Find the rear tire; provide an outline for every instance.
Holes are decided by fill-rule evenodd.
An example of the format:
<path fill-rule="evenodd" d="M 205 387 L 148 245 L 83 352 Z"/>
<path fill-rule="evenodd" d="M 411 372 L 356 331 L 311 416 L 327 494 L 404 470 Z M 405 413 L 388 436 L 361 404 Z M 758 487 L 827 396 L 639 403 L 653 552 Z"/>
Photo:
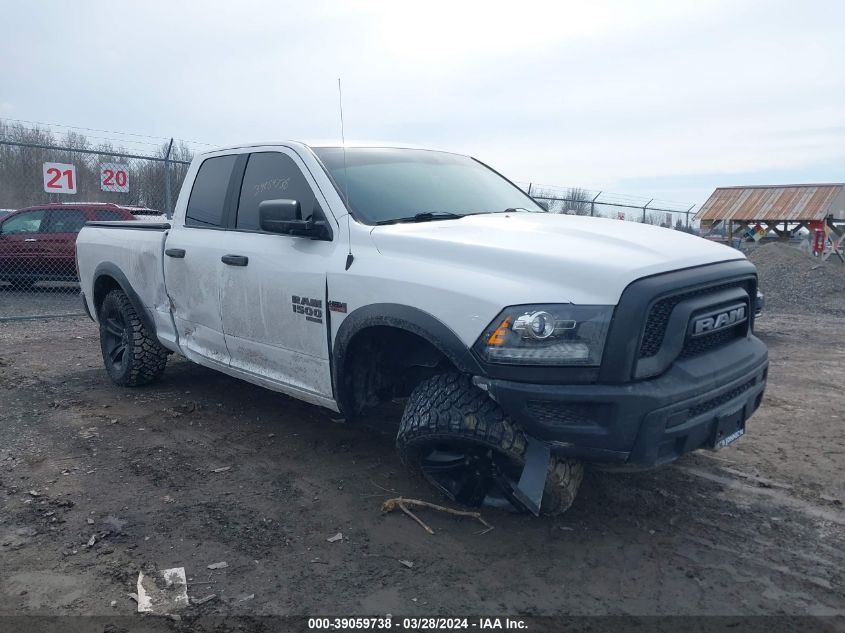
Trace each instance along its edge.
<path fill-rule="evenodd" d="M 518 480 L 525 462 L 527 443 L 524 433 L 509 420 L 501 409 L 488 395 L 472 384 L 470 376 L 452 373 L 438 375 L 425 380 L 418 385 L 408 400 L 397 437 L 397 444 L 402 462 L 420 473 L 430 483 L 451 499 L 470 506 L 478 506 L 487 499 L 502 498 L 512 502 L 512 490 Z M 583 476 L 582 462 L 553 456 L 550 460 L 540 513 L 547 515 L 561 515 L 572 505 Z"/>
<path fill-rule="evenodd" d="M 116 289 L 108 293 L 102 302 L 99 312 L 100 336 L 101 347 L 105 368 L 112 381 L 119 386 L 134 387 L 151 383 L 159 379 L 164 371 L 168 352 L 145 327 L 131 302 L 124 292 Z"/>

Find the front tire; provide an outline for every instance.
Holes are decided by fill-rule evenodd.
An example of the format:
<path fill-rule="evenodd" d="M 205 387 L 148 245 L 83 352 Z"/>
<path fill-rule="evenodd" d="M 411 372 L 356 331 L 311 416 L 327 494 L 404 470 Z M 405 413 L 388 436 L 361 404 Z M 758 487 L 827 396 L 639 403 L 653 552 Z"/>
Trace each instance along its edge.
<path fill-rule="evenodd" d="M 420 473 L 429 482 L 454 501 L 470 506 L 478 506 L 482 504 L 522 506 L 512 495 L 525 463 L 527 443 L 524 433 L 510 421 L 498 405 L 485 393 L 473 384 L 467 375 L 450 373 L 438 375 L 425 380 L 418 385 L 408 400 L 397 437 L 397 444 L 402 462 Z M 583 476 L 583 465 L 579 461 L 558 458 L 553 455 L 550 460 L 540 512 L 547 515 L 562 514 L 572 505 Z"/>
<path fill-rule="evenodd" d="M 129 299 L 123 291 L 115 289 L 108 293 L 102 302 L 99 312 L 100 336 L 102 354 L 106 371 L 113 382 L 119 386 L 134 387 L 151 383 L 159 379 L 164 371 L 167 359 L 167 351 L 147 330 Z"/>

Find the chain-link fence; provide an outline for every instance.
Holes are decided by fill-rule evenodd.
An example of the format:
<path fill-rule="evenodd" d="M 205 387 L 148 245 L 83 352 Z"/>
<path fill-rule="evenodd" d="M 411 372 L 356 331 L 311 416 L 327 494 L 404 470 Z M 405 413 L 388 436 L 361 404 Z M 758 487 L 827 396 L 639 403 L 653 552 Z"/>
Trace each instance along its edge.
<path fill-rule="evenodd" d="M 581 188 L 540 185 L 533 183 L 516 183 L 536 200 L 546 205 L 550 212 L 609 218 L 619 220 L 646 223 L 689 232 L 696 232 L 693 221 L 695 205 L 686 205 L 679 203 L 589 190 Z"/>
<path fill-rule="evenodd" d="M 79 314 L 82 310 L 75 260 L 75 242 L 78 233 L 87 221 L 133 221 L 170 215 L 191 158 L 191 153 L 185 146 L 166 143 L 152 155 L 142 155 L 105 145 L 93 146 L 83 137 L 69 134 L 64 145 L 53 144 L 49 132 L 40 137 L 38 129 L 0 127 L 0 320 Z"/>

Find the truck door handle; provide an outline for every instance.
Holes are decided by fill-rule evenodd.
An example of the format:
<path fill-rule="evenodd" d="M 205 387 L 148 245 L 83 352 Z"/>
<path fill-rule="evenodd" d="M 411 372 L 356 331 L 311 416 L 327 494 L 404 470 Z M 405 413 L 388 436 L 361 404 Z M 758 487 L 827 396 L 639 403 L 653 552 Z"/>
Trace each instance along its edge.
<path fill-rule="evenodd" d="M 170 248 L 165 250 L 165 254 L 170 257 L 175 258 L 184 258 L 186 253 L 185 249 L 174 248 Z"/>
<path fill-rule="evenodd" d="M 25 237 L 24 242 L 37 242 L 37 239 L 35 238 L 26 238 Z"/>
<path fill-rule="evenodd" d="M 248 257 L 239 255 L 232 255 L 230 254 L 222 256 L 221 261 L 227 265 L 238 266 L 248 266 Z"/>

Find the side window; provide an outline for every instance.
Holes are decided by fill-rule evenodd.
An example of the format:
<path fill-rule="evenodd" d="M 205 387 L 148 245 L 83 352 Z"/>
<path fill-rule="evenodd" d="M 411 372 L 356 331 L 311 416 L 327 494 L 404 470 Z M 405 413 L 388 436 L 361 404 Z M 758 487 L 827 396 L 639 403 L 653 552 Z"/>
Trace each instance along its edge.
<path fill-rule="evenodd" d="M 126 219 L 122 213 L 114 210 L 105 210 L 101 209 L 99 210 L 95 210 L 95 219 L 98 221 L 123 221 Z"/>
<path fill-rule="evenodd" d="M 224 222 L 226 195 L 231 175 L 238 155 L 228 155 L 206 159 L 200 167 L 194 182 L 187 208 L 185 222 L 186 226 L 205 227 L 221 227 Z"/>
<path fill-rule="evenodd" d="M 59 210 L 51 210 L 45 232 L 52 233 L 78 233 L 87 222 L 87 218 L 82 211 L 73 209 L 63 209 Z"/>
<path fill-rule="evenodd" d="M 6 235 L 10 235 L 28 233 L 37 233 L 41 232 L 41 226 L 46 212 L 43 210 L 37 210 L 19 214 L 12 217 L 2 224 L 2 234 Z"/>
<path fill-rule="evenodd" d="M 276 152 L 251 153 L 248 161 L 243 180 L 239 200 L 236 225 L 238 229 L 260 230 L 258 212 L 258 206 L 262 201 L 276 199 L 288 199 L 300 201 L 303 219 L 309 217 L 315 208 L 316 200 L 314 193 L 301 171 L 289 156 Z"/>

